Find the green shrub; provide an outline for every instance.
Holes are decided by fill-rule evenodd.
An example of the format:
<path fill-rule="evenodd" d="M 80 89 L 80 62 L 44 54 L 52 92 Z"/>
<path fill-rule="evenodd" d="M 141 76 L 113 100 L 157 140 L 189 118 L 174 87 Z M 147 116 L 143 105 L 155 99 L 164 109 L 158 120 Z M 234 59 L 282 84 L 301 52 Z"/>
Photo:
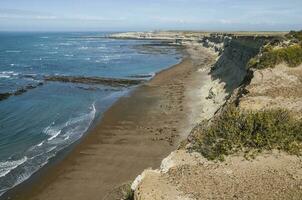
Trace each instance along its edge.
<path fill-rule="evenodd" d="M 128 184 L 124 192 L 125 192 L 125 195 L 123 199 L 126 200 L 134 200 L 134 192 L 131 188 L 131 184 Z"/>
<path fill-rule="evenodd" d="M 296 39 L 300 41 L 302 41 L 302 30 L 300 31 L 291 31 L 287 34 L 286 35 L 285 34 L 286 38 L 291 39 Z"/>
<path fill-rule="evenodd" d="M 295 67 L 301 64 L 302 62 L 302 48 L 301 44 L 296 44 L 291 46 L 277 49 L 274 49 L 269 45 L 264 48 L 262 52 L 262 56 L 254 58 L 249 61 L 248 66 L 250 68 L 262 69 L 267 68 L 272 68 L 279 64 L 283 62 L 287 63 L 290 67 Z"/>
<path fill-rule="evenodd" d="M 209 125 L 203 127 L 195 144 L 193 149 L 201 153 L 202 155 L 211 160 L 216 159 L 223 160 L 225 156 L 242 151 L 247 155 L 252 152 L 256 152 L 264 150 L 268 150 L 277 149 L 285 151 L 291 154 L 301 155 L 302 145 L 302 121 L 296 119 L 288 112 L 284 110 L 273 110 L 254 112 L 240 112 L 238 108 L 230 106 L 217 118 L 212 121 Z"/>

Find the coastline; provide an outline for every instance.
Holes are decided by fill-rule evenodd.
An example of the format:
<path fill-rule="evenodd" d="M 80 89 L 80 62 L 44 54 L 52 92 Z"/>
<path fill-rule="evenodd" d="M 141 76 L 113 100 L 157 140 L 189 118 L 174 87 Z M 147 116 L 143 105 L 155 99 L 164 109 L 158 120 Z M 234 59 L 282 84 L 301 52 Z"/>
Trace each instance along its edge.
<path fill-rule="evenodd" d="M 205 47 L 210 51 L 216 51 L 215 62 L 207 67 L 198 69 L 201 82 L 198 83 L 199 87 L 186 91 L 193 94 L 200 94 L 197 102 L 191 104 L 192 108 L 199 109 L 199 111 L 193 112 L 191 117 L 199 122 L 179 147 L 162 160 L 161 164 L 155 169 L 146 168 L 142 173 L 135 178 L 131 184 L 131 190 L 127 188 L 120 188 L 120 191 L 125 192 L 124 199 L 157 200 L 166 200 L 184 199 L 188 200 L 207 199 L 299 199 L 301 195 L 301 166 L 300 150 L 291 151 L 291 144 L 300 144 L 301 140 L 294 138 L 302 132 L 294 133 L 295 127 L 288 131 L 275 131 L 280 127 L 288 127 L 292 123 L 296 126 L 300 126 L 301 120 L 299 111 L 301 107 L 301 61 L 295 66 L 291 66 L 287 63 L 280 63 L 273 67 L 264 65 L 264 69 L 250 66 L 250 61 L 263 55 L 263 49 L 270 44 L 276 47 L 273 51 L 285 51 L 297 46 L 298 39 L 292 41 L 281 35 L 240 35 L 212 34 L 208 37 L 201 34 L 193 36 L 189 33 L 176 35 L 183 38 L 175 41 L 176 43 L 187 44 L 191 42 L 193 49 Z M 239 146 L 239 151 L 233 151 L 238 145 L 236 137 L 251 141 L 249 135 L 256 134 L 260 123 L 263 128 L 269 126 L 268 130 L 273 130 L 273 136 L 262 128 L 259 135 L 269 141 L 269 145 L 265 147 L 249 146 L 242 148 L 243 141 Z M 157 32 L 153 34 L 149 33 L 125 33 L 114 35 L 118 38 L 131 37 L 156 38 L 160 37 L 173 38 L 175 34 Z M 276 123 L 269 120 L 250 118 L 250 116 L 270 115 L 274 112 L 278 113 L 280 108 L 289 115 Z M 254 121 L 238 123 L 241 119 L 236 118 L 234 113 L 238 113 Z M 293 137 L 289 146 L 285 148 L 280 148 L 292 135 Z M 286 136 L 278 136 L 280 140 L 275 140 L 275 135 L 287 132 Z M 255 64 L 266 63 L 260 59 Z M 118 197 L 109 199 L 121 199 L 121 196 L 113 196 Z M 301 48 L 297 48 L 296 53 L 301 52 Z M 254 124 L 254 126 L 245 125 L 244 123 Z M 257 136 L 255 144 L 260 142 Z M 246 132 L 245 126 L 251 128 Z M 291 32 L 291 36 L 299 33 Z M 279 120 L 278 116 L 272 118 Z M 278 40 L 281 43 L 273 43 Z M 234 107 L 235 112 L 231 111 Z M 191 59 L 195 61 L 199 59 Z"/>
<path fill-rule="evenodd" d="M 212 59 L 202 59 L 203 63 L 197 63 L 192 60 L 192 56 L 188 55 L 180 63 L 160 72 L 151 80 L 135 89 L 129 96 L 123 97 L 116 102 L 104 115 L 101 120 L 74 148 L 62 161 L 52 166 L 35 181 L 26 192 L 22 190 L 13 194 L 13 199 L 95 199 L 96 195 L 101 200 L 114 188 L 126 182 L 135 178 L 141 171 L 147 167 L 157 167 L 163 158 L 176 148 L 179 142 L 187 136 L 195 124 L 192 120 L 195 117 L 190 117 L 194 109 L 190 104 L 195 104 L 198 99 L 186 92 L 187 88 L 193 89 L 198 87 L 201 81 L 195 72 L 199 69 L 213 61 Z M 208 52 L 198 49 L 199 58 L 209 58 Z"/>

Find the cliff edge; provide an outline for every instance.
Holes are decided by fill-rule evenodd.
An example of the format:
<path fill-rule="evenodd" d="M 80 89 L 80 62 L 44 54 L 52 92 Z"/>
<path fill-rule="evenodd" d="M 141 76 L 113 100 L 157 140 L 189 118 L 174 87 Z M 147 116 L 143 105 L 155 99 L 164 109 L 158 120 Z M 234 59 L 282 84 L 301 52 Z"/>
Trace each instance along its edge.
<path fill-rule="evenodd" d="M 138 200 L 168 200 L 225 199 L 301 199 L 302 193 L 302 161 L 301 157 L 302 143 L 302 123 L 301 119 L 302 101 L 302 45 L 301 32 L 292 32 L 286 35 L 246 35 L 214 33 L 210 34 L 185 33 L 161 34 L 159 38 L 163 39 L 163 35 L 171 41 L 176 37 L 175 42 L 183 44 L 190 42 L 202 48 L 206 48 L 216 54 L 216 62 L 212 65 L 200 69 L 208 78 L 200 88 L 200 100 L 202 105 L 207 105 L 199 114 L 199 121 L 186 140 L 182 142 L 178 150 L 174 151 L 163 160 L 159 169 L 147 169 L 134 180 L 127 198 Z M 156 38 L 156 34 L 149 33 L 143 38 Z"/>

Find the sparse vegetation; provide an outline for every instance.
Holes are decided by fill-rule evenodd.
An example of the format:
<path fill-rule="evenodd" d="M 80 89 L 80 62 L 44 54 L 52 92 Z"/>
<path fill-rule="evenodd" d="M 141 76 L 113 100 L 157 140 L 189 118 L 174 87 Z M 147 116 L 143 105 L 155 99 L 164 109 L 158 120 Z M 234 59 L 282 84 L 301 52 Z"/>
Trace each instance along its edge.
<path fill-rule="evenodd" d="M 291 39 L 295 39 L 299 41 L 302 41 L 302 30 L 298 31 L 291 31 L 287 34 L 285 36 L 286 38 Z"/>
<path fill-rule="evenodd" d="M 270 44 L 266 45 L 262 50 L 260 54 L 253 58 L 249 61 L 248 66 L 250 68 L 262 69 L 267 68 L 272 68 L 281 63 L 284 62 L 290 67 L 295 67 L 301 64 L 302 62 L 302 31 L 297 32 L 293 31 L 292 31 L 285 36 L 288 40 L 288 45 L 279 47 L 273 46 Z"/>
<path fill-rule="evenodd" d="M 249 61 L 248 66 L 248 67 L 252 68 L 261 69 L 268 68 L 272 68 L 279 64 L 283 62 L 287 63 L 289 67 L 295 67 L 302 63 L 302 45 L 300 44 L 296 44 L 288 47 L 284 47 L 276 49 L 274 49 L 269 45 L 265 48 L 264 49 L 261 56 L 253 58 Z"/>
<path fill-rule="evenodd" d="M 131 188 L 131 184 L 127 184 L 127 185 L 124 191 L 123 191 L 125 195 L 123 199 L 126 200 L 134 200 L 134 192 Z"/>
<path fill-rule="evenodd" d="M 229 106 L 224 112 L 209 124 L 204 126 L 196 137 L 196 142 L 193 149 L 199 152 L 208 159 L 212 160 L 216 159 L 223 160 L 224 156 L 240 152 L 245 152 L 245 155 L 249 156 L 253 156 L 255 152 L 260 152 L 264 150 L 270 150 L 275 149 L 282 150 L 291 154 L 297 155 L 301 155 L 302 145 L 302 120 L 295 119 L 288 111 L 282 110 L 272 110 L 253 112 L 240 112 L 239 109 L 233 106 Z"/>

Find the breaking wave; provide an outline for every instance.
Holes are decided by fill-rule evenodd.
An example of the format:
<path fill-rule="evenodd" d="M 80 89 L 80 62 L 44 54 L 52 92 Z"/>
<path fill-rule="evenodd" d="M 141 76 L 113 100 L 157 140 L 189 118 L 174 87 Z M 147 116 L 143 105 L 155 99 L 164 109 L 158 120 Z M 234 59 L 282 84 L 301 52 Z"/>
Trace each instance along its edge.
<path fill-rule="evenodd" d="M 23 157 L 23 158 L 19 160 L 15 160 L 11 161 L 0 162 L 0 177 L 2 177 L 8 174 L 9 172 L 25 162 L 26 162 L 27 158 L 28 157 Z"/>

